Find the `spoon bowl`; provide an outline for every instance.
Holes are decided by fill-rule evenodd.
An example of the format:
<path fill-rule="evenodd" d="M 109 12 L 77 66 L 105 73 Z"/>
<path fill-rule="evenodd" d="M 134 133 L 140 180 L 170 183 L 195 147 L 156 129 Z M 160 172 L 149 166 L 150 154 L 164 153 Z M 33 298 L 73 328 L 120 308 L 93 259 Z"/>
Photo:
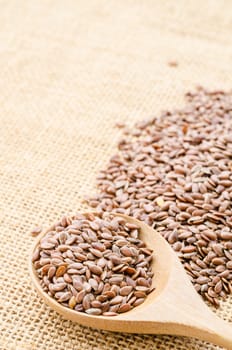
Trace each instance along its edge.
<path fill-rule="evenodd" d="M 207 306 L 191 284 L 190 280 L 185 271 L 176 254 L 162 236 L 153 229 L 144 223 L 126 215 L 116 214 L 116 215 L 124 218 L 127 222 L 137 224 L 140 228 L 140 238 L 146 243 L 147 247 L 153 249 L 153 258 L 152 267 L 154 274 L 152 286 L 156 288 L 150 293 L 142 304 L 125 313 L 119 314 L 113 317 L 105 316 L 95 316 L 80 312 L 64 307 L 46 293 L 42 288 L 36 271 L 32 262 L 32 256 L 35 249 L 46 232 L 39 235 L 36 240 L 30 255 L 29 268 L 31 279 L 38 293 L 50 307 L 59 313 L 65 318 L 86 326 L 112 331 L 134 333 L 166 334 L 188 336 L 211 342 L 231 350 L 232 348 L 232 328 L 230 324 L 217 317 Z"/>

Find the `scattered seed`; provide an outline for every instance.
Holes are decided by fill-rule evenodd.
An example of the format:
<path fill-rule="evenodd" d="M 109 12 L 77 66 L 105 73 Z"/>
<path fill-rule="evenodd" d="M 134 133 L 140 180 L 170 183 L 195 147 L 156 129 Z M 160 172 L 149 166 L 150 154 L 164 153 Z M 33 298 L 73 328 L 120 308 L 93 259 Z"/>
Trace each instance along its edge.
<path fill-rule="evenodd" d="M 96 265 L 91 265 L 90 264 L 89 269 L 93 274 L 100 275 L 104 272 L 103 271 L 101 267 Z"/>
<path fill-rule="evenodd" d="M 168 64 L 170 67 L 174 67 L 174 68 L 178 67 L 178 62 L 176 61 L 169 61 Z M 183 129 L 183 133 L 186 134 L 187 132 L 187 126 Z"/>
<path fill-rule="evenodd" d="M 90 205 L 92 200 L 97 210 L 116 212 L 133 216 L 155 228 L 173 247 L 184 264 L 200 260 L 206 267 L 198 266 L 204 270 L 210 270 L 213 277 L 225 271 L 227 264 L 232 260 L 228 254 L 224 253 L 225 249 L 232 249 L 232 245 L 228 248 L 227 243 L 232 242 L 232 208 L 231 204 L 232 194 L 232 144 L 231 139 L 232 125 L 231 121 L 232 99 L 232 93 L 221 91 L 209 91 L 200 87 L 194 92 L 186 93 L 187 105 L 181 109 L 165 112 L 153 119 L 136 124 L 132 131 L 126 130 L 126 137 L 118 146 L 118 154 L 111 158 L 109 164 L 98 179 L 99 194 L 88 201 Z M 186 264 L 193 281 L 200 294 L 216 305 L 217 298 L 211 297 L 204 291 L 200 290 L 196 281 L 199 271 L 195 269 L 196 264 Z M 132 257 L 128 249 L 124 248 L 124 257 Z M 222 284 L 222 292 L 228 294 L 230 290 Z M 128 245 L 123 241 L 116 244 L 121 248 Z M 213 257 L 208 256 L 209 250 L 217 254 Z M 219 271 L 217 263 L 225 268 Z M 206 284 L 210 287 L 210 280 Z"/>
<path fill-rule="evenodd" d="M 42 226 L 36 226 L 38 227 L 34 227 L 31 231 L 31 235 L 34 237 L 35 237 L 42 232 L 42 228 L 43 230 Z"/>

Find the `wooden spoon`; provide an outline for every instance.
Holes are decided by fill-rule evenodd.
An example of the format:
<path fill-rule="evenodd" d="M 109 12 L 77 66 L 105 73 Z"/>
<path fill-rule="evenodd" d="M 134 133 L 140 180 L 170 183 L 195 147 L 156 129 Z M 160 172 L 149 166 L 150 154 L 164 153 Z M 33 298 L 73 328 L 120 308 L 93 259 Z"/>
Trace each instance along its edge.
<path fill-rule="evenodd" d="M 218 317 L 209 309 L 195 290 L 177 256 L 170 246 L 162 236 L 144 223 L 127 216 L 117 214 L 127 221 L 139 225 L 141 229 L 140 237 L 146 243 L 148 247 L 154 250 L 154 256 L 152 268 L 155 274 L 153 284 L 157 288 L 149 294 L 144 303 L 128 312 L 113 317 L 103 316 L 94 316 L 83 313 L 64 307 L 52 298 L 42 289 L 31 259 L 34 251 L 40 240 L 45 233 L 42 233 L 37 239 L 31 253 L 29 267 L 32 280 L 39 294 L 50 307 L 59 313 L 65 318 L 86 326 L 112 331 L 135 333 L 168 334 L 192 337 L 211 342 L 228 349 L 232 349 L 232 326 Z"/>

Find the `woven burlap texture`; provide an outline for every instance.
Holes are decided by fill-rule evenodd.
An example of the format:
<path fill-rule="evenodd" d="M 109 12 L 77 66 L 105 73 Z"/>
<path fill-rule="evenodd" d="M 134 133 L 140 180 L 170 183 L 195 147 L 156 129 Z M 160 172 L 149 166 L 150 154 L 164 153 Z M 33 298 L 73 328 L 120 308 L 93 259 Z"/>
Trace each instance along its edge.
<path fill-rule="evenodd" d="M 63 214 L 85 209 L 81 201 L 85 195 L 95 193 L 95 178 L 99 170 L 105 167 L 110 156 L 114 154 L 121 132 L 113 127 L 116 121 L 125 121 L 132 125 L 138 120 L 156 115 L 160 110 L 177 106 L 183 103 L 183 93 L 199 84 L 206 87 L 228 89 L 232 88 L 232 5 L 230 1 L 150 1 L 134 0 L 70 1 L 16 1 L 0 1 L 0 207 L 1 238 L 0 251 L 0 350 L 57 350 L 142 349 L 146 350 L 157 349 L 219 349 L 209 344 L 192 339 L 164 336 L 116 334 L 87 328 L 63 319 L 43 303 L 33 288 L 28 276 L 28 255 L 33 242 L 30 231 L 37 224 L 49 225 Z M 232 299 L 228 298 L 217 313 L 226 320 L 232 321 Z M 168 61 L 178 61 L 178 67 L 169 67 Z"/>

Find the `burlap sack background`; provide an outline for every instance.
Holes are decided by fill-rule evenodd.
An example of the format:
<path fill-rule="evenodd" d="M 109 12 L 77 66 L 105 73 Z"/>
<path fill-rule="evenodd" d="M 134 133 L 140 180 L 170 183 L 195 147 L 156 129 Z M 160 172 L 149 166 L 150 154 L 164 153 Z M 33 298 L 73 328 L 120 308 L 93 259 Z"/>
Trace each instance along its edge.
<path fill-rule="evenodd" d="M 89 329 L 64 320 L 41 301 L 29 280 L 27 266 L 28 253 L 33 241 L 29 231 L 36 224 L 50 224 L 64 213 L 69 213 L 85 207 L 80 203 L 84 195 L 95 192 L 95 176 L 115 151 L 120 132 L 113 127 L 116 121 L 126 121 L 131 125 L 137 120 L 155 115 L 162 109 L 179 105 L 182 101 L 184 92 L 198 84 L 208 87 L 230 89 L 232 85 L 232 1 L 153 1 L 147 0 L 57 1 L 7 1 L 0 1 L 0 210 L 0 350 L 41 350 L 52 349 L 56 350 L 83 349 L 89 350 L 150 349 L 214 349 L 218 348 L 199 341 L 179 337 L 117 334 Z M 232 298 L 223 303 L 219 315 L 232 322 Z M 174 68 L 167 65 L 170 60 L 176 60 L 180 65 Z"/>

